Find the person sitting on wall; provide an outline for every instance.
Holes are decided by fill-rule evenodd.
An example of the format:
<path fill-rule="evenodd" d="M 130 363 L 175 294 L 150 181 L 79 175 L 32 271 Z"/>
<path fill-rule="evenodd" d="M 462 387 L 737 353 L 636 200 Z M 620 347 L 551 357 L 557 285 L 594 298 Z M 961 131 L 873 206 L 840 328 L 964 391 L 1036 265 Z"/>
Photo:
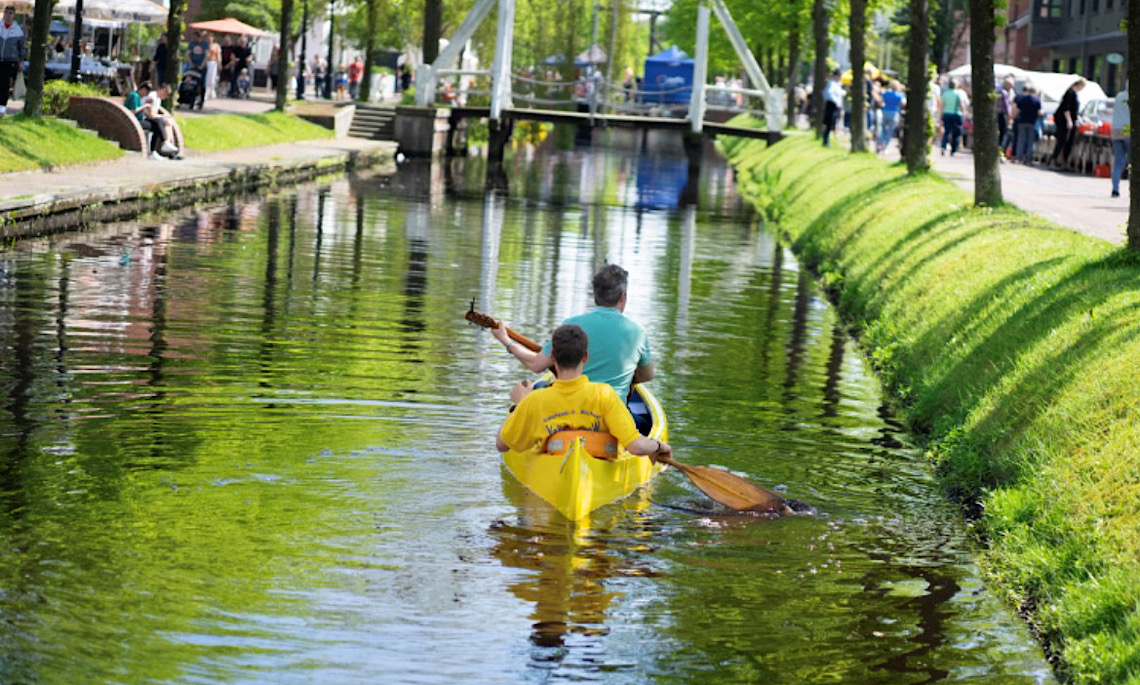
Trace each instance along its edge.
<path fill-rule="evenodd" d="M 133 91 L 127 95 L 124 101 L 124 107 L 130 111 L 138 120 L 143 130 L 150 133 L 150 151 L 149 158 L 158 160 L 161 154 L 174 156 L 178 153 L 178 149 L 167 140 L 166 127 L 161 119 L 152 115 L 151 107 L 147 102 L 153 90 L 150 81 L 144 81 Z"/>

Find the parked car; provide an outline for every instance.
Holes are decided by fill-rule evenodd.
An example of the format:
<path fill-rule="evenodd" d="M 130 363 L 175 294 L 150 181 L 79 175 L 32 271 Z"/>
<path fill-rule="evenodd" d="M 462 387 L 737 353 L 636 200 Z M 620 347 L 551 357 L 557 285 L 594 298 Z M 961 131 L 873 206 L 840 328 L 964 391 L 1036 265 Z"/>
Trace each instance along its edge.
<path fill-rule="evenodd" d="M 1111 124 L 1113 116 L 1114 98 L 1099 98 L 1090 100 L 1082 105 L 1078 118 L 1078 131 L 1083 133 L 1092 132 L 1107 135 L 1111 133 Z"/>

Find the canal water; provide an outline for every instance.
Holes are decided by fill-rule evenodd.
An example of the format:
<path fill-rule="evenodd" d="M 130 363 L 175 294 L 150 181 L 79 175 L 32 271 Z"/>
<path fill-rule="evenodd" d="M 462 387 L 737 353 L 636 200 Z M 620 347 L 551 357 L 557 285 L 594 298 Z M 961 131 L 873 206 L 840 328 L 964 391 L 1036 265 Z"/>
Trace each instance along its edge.
<path fill-rule="evenodd" d="M 982 583 L 964 523 L 942 496 L 922 455 L 887 409 L 866 363 L 811 279 L 734 195 L 731 170 L 712 160 L 690 178 L 681 150 L 662 138 L 645 146 L 531 154 L 506 174 L 510 196 L 485 195 L 480 163 L 403 167 L 395 177 L 350 176 L 257 197 L 224 198 L 214 205 L 5 246 L 0 263 L 0 683 L 664 683 L 1021 684 L 1054 682 L 1029 630 Z M 604 261 L 621 263 L 633 277 L 627 313 L 648 328 L 658 373 L 652 385 L 667 410 L 676 458 L 687 463 L 722 466 L 815 507 L 816 515 L 766 519 L 716 513 L 679 473 L 664 473 L 644 492 L 572 526 L 535 500 L 503 470 L 493 442 L 511 384 L 526 374 L 487 333 L 463 322 L 470 302 L 539 341 L 562 319 L 588 307 L 590 275 Z"/>

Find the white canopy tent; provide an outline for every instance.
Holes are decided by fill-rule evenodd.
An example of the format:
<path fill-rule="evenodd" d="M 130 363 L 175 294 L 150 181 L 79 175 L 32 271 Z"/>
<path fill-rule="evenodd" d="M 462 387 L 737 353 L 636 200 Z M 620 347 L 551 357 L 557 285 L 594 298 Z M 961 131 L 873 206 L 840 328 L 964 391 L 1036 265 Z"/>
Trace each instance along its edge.
<path fill-rule="evenodd" d="M 1031 84 L 1038 89 L 1043 103 L 1050 104 L 1059 103 L 1065 92 L 1071 85 L 1081 77 L 1077 74 L 1070 74 L 1046 72 L 1025 72 L 1024 82 Z M 1085 87 L 1078 95 L 1082 105 L 1090 100 L 1107 99 L 1107 95 L 1101 86 L 1093 81 L 1087 81 Z"/>
<path fill-rule="evenodd" d="M 1023 80 L 1023 76 L 1026 72 L 1023 69 L 1010 65 L 995 63 L 993 69 L 995 82 L 999 82 L 1008 76 L 1012 76 L 1017 80 Z M 948 76 L 961 79 L 962 78 L 970 79 L 972 76 L 972 68 L 971 64 L 965 64 L 947 73 Z"/>
<path fill-rule="evenodd" d="M 1082 76 L 1076 74 L 1030 71 L 1003 64 L 994 64 L 994 81 L 996 88 L 1006 76 L 1013 76 L 1015 80 L 1015 88 L 1019 93 L 1026 84 L 1031 84 L 1038 90 L 1044 105 L 1054 105 L 1059 103 L 1065 91 Z M 1079 94 L 1079 99 L 1082 104 L 1091 100 L 1109 98 L 1098 83 L 1090 80 Z M 961 79 L 969 79 L 971 75 L 971 65 L 966 64 L 948 72 L 948 76 Z"/>

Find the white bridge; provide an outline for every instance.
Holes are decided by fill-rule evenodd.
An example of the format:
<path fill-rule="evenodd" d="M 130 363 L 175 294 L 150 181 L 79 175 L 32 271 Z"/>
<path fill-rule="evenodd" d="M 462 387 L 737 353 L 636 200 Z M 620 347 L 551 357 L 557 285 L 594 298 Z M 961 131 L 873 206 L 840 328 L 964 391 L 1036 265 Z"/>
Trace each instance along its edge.
<path fill-rule="evenodd" d="M 679 90 L 692 90 L 687 103 L 666 104 L 665 91 L 638 91 L 605 82 L 595 69 L 588 79 L 576 83 L 539 80 L 512 70 L 512 55 L 515 0 L 479 0 L 434 62 L 418 66 L 415 74 L 416 102 L 418 107 L 451 106 L 451 121 L 465 117 L 486 117 L 489 121 L 492 134 L 491 156 L 501 158 L 501 148 L 509 138 L 513 120 L 524 119 L 571 123 L 580 125 L 675 129 L 694 134 L 730 134 L 778 140 L 781 136 L 785 93 L 769 84 L 722 0 L 705 0 L 698 9 L 693 81 Z M 714 13 L 724 28 L 750 82 L 751 89 L 708 83 L 708 54 L 710 21 Z M 494 57 L 491 70 L 462 70 L 454 68 L 466 43 L 496 5 L 498 22 Z M 707 119 L 710 112 L 749 112 L 767 120 L 765 129 L 735 127 Z M 450 89 L 450 82 L 457 79 L 461 83 L 472 80 L 488 84 L 484 89 L 470 88 Z M 487 105 L 468 105 L 476 95 Z M 745 101 L 760 103 L 755 109 L 745 106 Z M 577 106 L 567 111 L 566 104 Z"/>

